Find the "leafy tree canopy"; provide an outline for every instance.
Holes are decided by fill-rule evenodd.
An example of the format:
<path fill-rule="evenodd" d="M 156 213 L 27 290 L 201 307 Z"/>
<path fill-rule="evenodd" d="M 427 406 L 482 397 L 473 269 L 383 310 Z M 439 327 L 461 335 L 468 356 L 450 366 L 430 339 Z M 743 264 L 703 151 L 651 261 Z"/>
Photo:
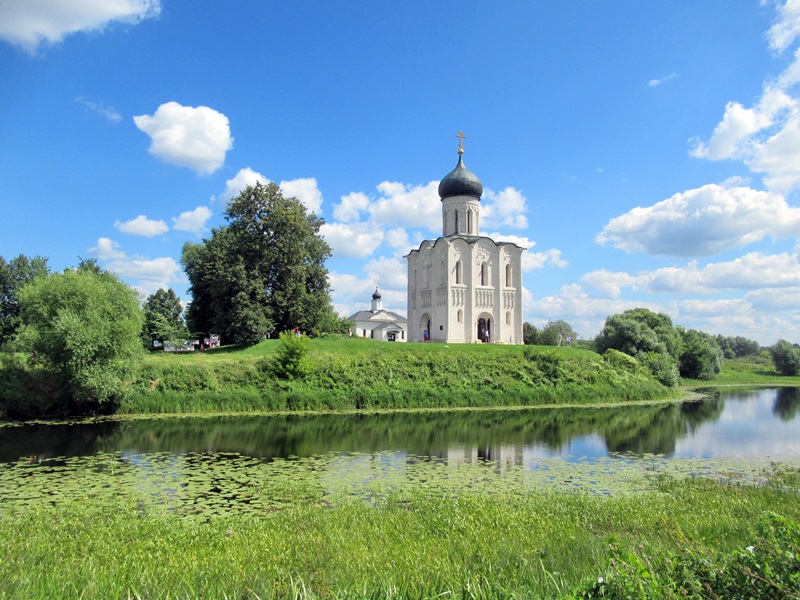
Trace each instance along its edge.
<path fill-rule="evenodd" d="M 188 317 L 192 330 L 220 334 L 224 340 L 248 344 L 256 343 L 272 332 L 289 330 L 298 327 L 304 331 L 316 331 L 330 309 L 329 288 L 325 260 L 330 257 L 330 248 L 318 232 L 324 220 L 306 213 L 304 206 L 295 198 L 285 198 L 276 183 L 258 184 L 245 189 L 231 201 L 225 213 L 227 225 L 213 230 L 211 238 L 200 244 L 185 244 L 181 261 L 190 281 L 193 300 L 189 308 Z"/>
<path fill-rule="evenodd" d="M 656 313 L 644 308 L 634 308 L 608 318 L 602 330 L 596 339 L 597 351 L 601 353 L 610 347 L 635 357 L 643 353 L 651 352 L 668 354 L 677 360 L 681 351 L 681 334 L 673 325 L 670 317 L 662 313 Z"/>
<path fill-rule="evenodd" d="M 759 342 L 741 336 L 729 337 L 718 335 L 716 337 L 717 343 L 722 350 L 725 358 L 732 358 L 758 355 L 761 349 Z"/>
<path fill-rule="evenodd" d="M 539 340 L 540 333 L 538 329 L 532 324 L 528 322 L 523 322 L 523 341 L 525 345 L 537 345 L 540 343 Z"/>
<path fill-rule="evenodd" d="M 183 318 L 183 307 L 175 292 L 171 288 L 167 290 L 159 289 L 148 297 L 144 304 L 144 336 L 146 344 L 150 348 L 155 340 L 163 347 L 165 340 L 177 342 L 188 339 L 188 333 Z"/>
<path fill-rule="evenodd" d="M 682 332 L 682 348 L 679 363 L 680 376 L 689 378 L 705 380 L 711 380 L 721 371 L 723 360 L 723 353 L 714 337 L 706 333 L 690 329 Z"/>
<path fill-rule="evenodd" d="M 562 320 L 550 321 L 544 325 L 539 334 L 538 344 L 543 345 L 557 345 L 559 341 L 558 337 L 561 333 L 561 345 L 566 344 L 567 337 L 573 341 L 577 339 L 577 334 L 568 323 Z"/>
<path fill-rule="evenodd" d="M 794 376 L 800 373 L 800 350 L 785 340 L 782 339 L 769 349 L 776 369 L 781 375 L 790 376 Z"/>
<path fill-rule="evenodd" d="M 48 273 L 47 259 L 40 256 L 29 258 L 21 254 L 8 262 L 0 255 L 0 347 L 10 341 L 18 330 L 20 323 L 20 308 L 18 298 L 18 291 L 24 284 Z"/>
<path fill-rule="evenodd" d="M 143 321 L 137 293 L 111 273 L 97 273 L 90 269 L 73 269 L 63 273 L 36 278 L 19 290 L 22 323 L 15 344 L 18 349 L 32 352 L 37 358 L 62 378 L 78 411 L 93 410 L 118 400 L 122 397 L 142 356 L 140 337 Z"/>

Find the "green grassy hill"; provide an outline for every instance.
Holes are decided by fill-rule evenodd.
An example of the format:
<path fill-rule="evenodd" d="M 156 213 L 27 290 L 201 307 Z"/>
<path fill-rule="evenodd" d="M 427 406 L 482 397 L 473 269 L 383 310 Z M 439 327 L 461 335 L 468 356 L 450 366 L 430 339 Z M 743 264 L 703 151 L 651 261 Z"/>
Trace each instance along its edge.
<path fill-rule="evenodd" d="M 658 383 L 633 360 L 620 360 L 618 356 L 603 357 L 591 351 L 564 347 L 509 346 L 490 344 L 457 345 L 384 343 L 355 338 L 328 337 L 310 340 L 307 368 L 301 377 L 287 377 L 277 365 L 281 341 L 271 339 L 248 349 L 227 348 L 182 354 L 160 353 L 148 356 L 133 393 L 120 408 L 124 412 L 194 412 L 256 410 L 356 410 L 414 408 L 547 405 L 569 403 L 616 402 L 670 397 L 676 393 Z"/>

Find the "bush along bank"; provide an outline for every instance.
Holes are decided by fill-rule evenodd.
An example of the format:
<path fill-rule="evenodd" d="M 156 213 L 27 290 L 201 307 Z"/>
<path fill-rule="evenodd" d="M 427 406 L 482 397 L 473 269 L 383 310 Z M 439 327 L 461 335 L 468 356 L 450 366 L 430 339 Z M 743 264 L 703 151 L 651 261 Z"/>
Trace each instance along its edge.
<path fill-rule="evenodd" d="M 360 352 L 284 352 L 282 345 L 276 353 L 240 361 L 201 360 L 197 361 L 161 360 L 146 361 L 132 391 L 120 406 L 120 411 L 128 413 L 183 413 L 220 411 L 353 410 L 458 407 L 520 406 L 644 400 L 670 397 L 675 392 L 659 383 L 635 359 L 611 349 L 602 356 L 589 351 L 535 347 L 513 348 L 488 354 L 479 347 L 461 348 L 450 353 L 446 351 L 429 352 L 418 346 L 408 345 L 406 351 L 374 352 L 367 346 Z"/>

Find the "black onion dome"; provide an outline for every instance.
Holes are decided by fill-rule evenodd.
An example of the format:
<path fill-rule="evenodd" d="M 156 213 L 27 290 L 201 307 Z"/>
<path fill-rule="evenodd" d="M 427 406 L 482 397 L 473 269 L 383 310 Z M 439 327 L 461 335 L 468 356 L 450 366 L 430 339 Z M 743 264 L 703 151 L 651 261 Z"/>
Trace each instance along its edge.
<path fill-rule="evenodd" d="M 455 169 L 442 179 L 438 187 L 438 193 L 441 199 L 456 196 L 470 196 L 480 199 L 483 191 L 483 187 L 480 179 L 476 176 L 463 165 L 463 157 L 459 156 L 458 164 Z"/>
<path fill-rule="evenodd" d="M 379 292 L 377 286 L 376 289 L 372 296 L 373 301 L 374 300 L 378 300 L 382 298 L 381 294 Z"/>

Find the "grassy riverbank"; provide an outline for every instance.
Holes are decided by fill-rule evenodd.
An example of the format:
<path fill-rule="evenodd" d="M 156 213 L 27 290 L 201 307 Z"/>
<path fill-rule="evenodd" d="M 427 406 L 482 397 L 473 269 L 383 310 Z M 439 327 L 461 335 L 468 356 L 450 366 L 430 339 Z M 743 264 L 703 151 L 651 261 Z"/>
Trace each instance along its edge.
<path fill-rule="evenodd" d="M 214 351 L 179 354 L 158 353 L 148 357 L 132 393 L 119 409 L 125 413 L 169 413 L 306 410 L 364 410 L 373 409 L 547 405 L 569 403 L 619 402 L 670 397 L 676 393 L 655 381 L 647 370 L 616 356 L 603 357 L 591 351 L 564 347 L 531 347 L 490 345 L 391 344 L 359 339 L 325 338 L 310 340 L 309 368 L 302 377 L 288 378 L 275 367 L 280 341 L 268 341 L 244 350 L 222 348 Z"/>
<path fill-rule="evenodd" d="M 529 493 L 494 492 L 488 487 L 441 494 L 441 490 L 419 488 L 389 496 L 376 495 L 371 502 L 358 499 L 306 501 L 257 516 L 225 516 L 199 520 L 161 513 L 141 499 L 107 505 L 91 501 L 27 510 L 4 509 L 0 523 L 0 598 L 435 598 L 541 598 L 596 597 L 601 589 L 613 598 L 679 598 L 683 589 L 711 597 L 740 597 L 743 590 L 751 597 L 789 597 L 800 592 L 797 557 L 800 540 L 800 489 L 797 469 L 771 471 L 765 486 L 723 484 L 707 479 L 658 477 L 646 492 L 605 496 L 545 491 Z"/>

